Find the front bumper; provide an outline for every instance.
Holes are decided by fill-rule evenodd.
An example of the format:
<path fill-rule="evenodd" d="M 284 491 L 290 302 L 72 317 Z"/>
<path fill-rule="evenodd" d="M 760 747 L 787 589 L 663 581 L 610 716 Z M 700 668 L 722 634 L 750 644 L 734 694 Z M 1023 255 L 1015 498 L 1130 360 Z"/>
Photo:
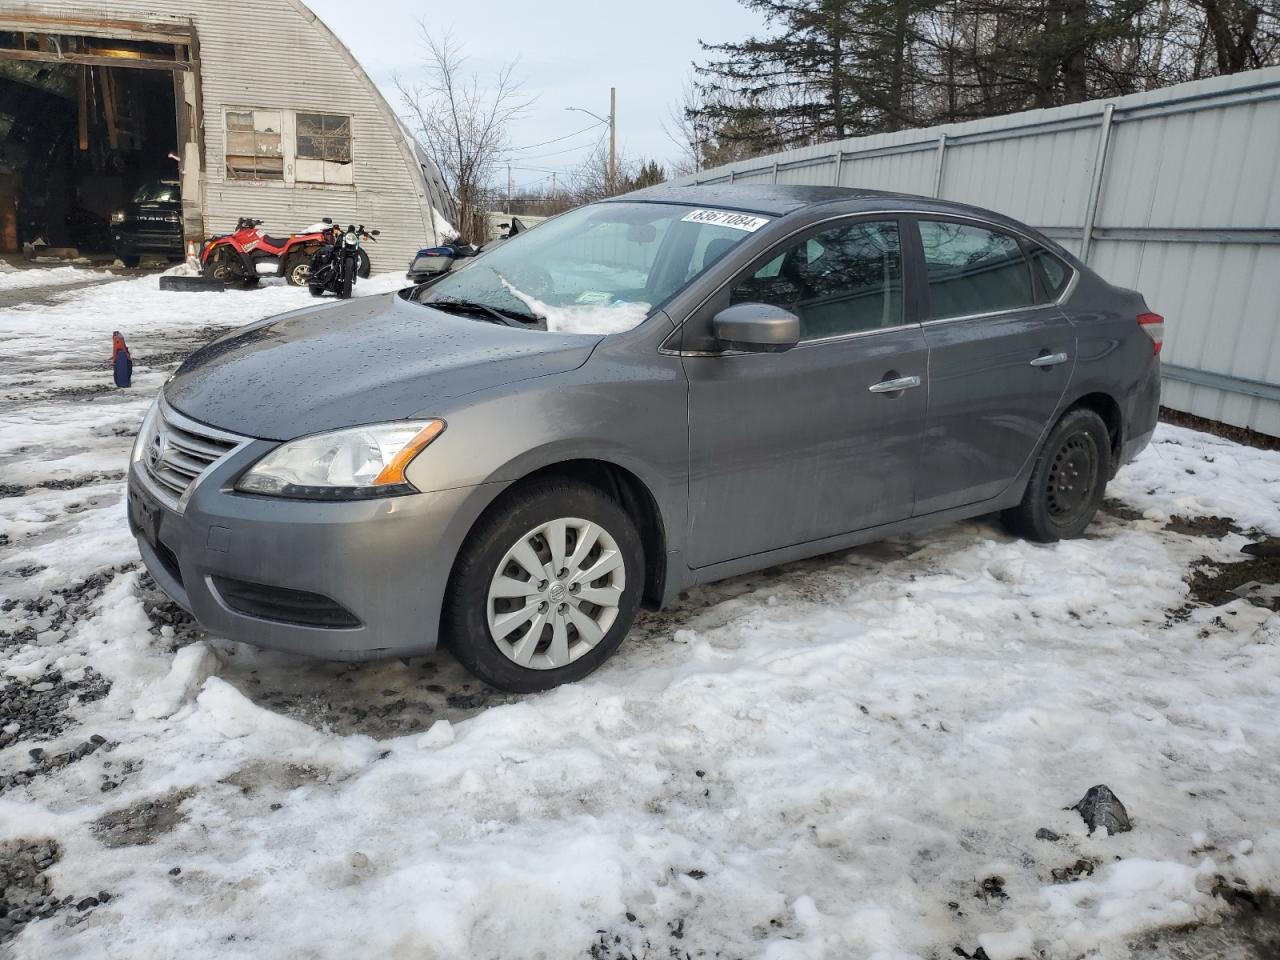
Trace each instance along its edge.
<path fill-rule="evenodd" d="M 126 227 L 116 226 L 112 228 L 113 249 L 117 256 L 134 256 L 149 254 L 180 258 L 185 256 L 184 236 L 181 225 L 177 225 L 172 231 L 138 231 Z"/>
<path fill-rule="evenodd" d="M 453 560 L 470 527 L 495 492 L 491 485 L 367 501 L 313 502 L 239 494 L 231 486 L 243 470 L 276 444 L 266 441 L 252 441 L 208 469 L 178 508 L 166 503 L 139 462 L 131 464 L 128 481 L 129 521 L 145 564 L 160 588 L 212 633 L 262 647 L 330 659 L 349 660 L 423 654 L 435 649 L 442 605 Z M 349 613 L 348 626 L 318 626 L 300 622 L 292 598 L 314 595 Z M 246 614 L 242 597 L 226 589 L 227 580 L 273 590 L 286 600 L 268 613 Z"/>

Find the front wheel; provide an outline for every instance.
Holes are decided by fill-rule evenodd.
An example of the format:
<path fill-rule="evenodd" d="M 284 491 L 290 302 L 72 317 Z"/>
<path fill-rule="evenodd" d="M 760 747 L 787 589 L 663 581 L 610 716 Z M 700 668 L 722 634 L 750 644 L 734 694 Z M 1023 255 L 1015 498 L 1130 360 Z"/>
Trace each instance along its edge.
<path fill-rule="evenodd" d="M 342 262 L 340 270 L 338 296 L 345 299 L 351 297 L 356 275 L 356 262 L 352 259 L 348 258 Z"/>
<path fill-rule="evenodd" d="M 1079 408 L 1067 412 L 1049 434 L 1036 460 L 1022 502 L 1004 513 L 1004 520 L 1011 531 L 1030 540 L 1050 542 L 1079 536 L 1092 520 L 1103 499 L 1110 470 L 1110 438 L 1106 426 L 1098 414 L 1091 410 Z"/>
<path fill-rule="evenodd" d="M 362 248 L 358 250 L 359 266 L 358 264 L 357 274 L 360 279 L 367 279 L 371 274 L 371 262 L 369 256 L 365 250 Z"/>
<path fill-rule="evenodd" d="M 641 542 L 632 519 L 615 500 L 597 488 L 568 480 L 546 480 L 518 490 L 502 499 L 480 520 L 462 548 L 449 582 L 442 626 L 444 639 L 460 662 L 477 677 L 500 689 L 527 694 L 583 678 L 602 664 L 620 645 L 633 621 L 639 603 L 645 567 Z"/>

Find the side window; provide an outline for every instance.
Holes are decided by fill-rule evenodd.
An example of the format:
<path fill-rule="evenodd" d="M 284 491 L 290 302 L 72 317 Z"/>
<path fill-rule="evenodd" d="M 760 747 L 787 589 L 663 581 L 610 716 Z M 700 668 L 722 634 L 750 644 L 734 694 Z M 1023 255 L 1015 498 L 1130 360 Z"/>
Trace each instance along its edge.
<path fill-rule="evenodd" d="M 1039 278 L 1046 302 L 1056 301 L 1065 290 L 1072 276 L 1072 270 L 1065 262 L 1042 247 L 1036 246 L 1030 251 L 1030 259 Z"/>
<path fill-rule="evenodd" d="M 1034 305 L 1035 301 L 1030 270 L 1016 239 L 1009 235 L 974 225 L 945 221 L 922 221 L 919 226 L 928 278 L 930 320 L 993 312 Z"/>
<path fill-rule="evenodd" d="M 760 302 L 778 305 L 796 313 L 801 322 L 801 340 L 811 340 L 897 326 L 902 322 L 903 287 L 901 250 L 897 222 L 862 221 L 827 230 L 792 244 L 751 275 L 739 281 L 731 291 L 731 303 Z"/>
<path fill-rule="evenodd" d="M 298 112 L 296 116 L 296 180 L 301 182 L 352 185 L 352 143 L 351 118 L 346 116 Z"/>
<path fill-rule="evenodd" d="M 239 109 L 227 109 L 226 116 L 226 178 L 231 179 L 262 180 L 284 180 L 284 160 L 282 138 L 282 114 L 278 111 Z"/>

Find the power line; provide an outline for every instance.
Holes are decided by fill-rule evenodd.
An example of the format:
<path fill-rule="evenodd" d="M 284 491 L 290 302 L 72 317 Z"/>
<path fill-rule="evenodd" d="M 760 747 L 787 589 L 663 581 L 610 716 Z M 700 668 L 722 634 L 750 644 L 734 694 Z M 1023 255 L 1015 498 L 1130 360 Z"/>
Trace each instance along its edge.
<path fill-rule="evenodd" d="M 516 154 L 528 150 L 548 145 L 570 139 L 595 129 L 607 121 L 600 121 L 576 132 L 549 140 L 512 149 L 509 153 Z"/>

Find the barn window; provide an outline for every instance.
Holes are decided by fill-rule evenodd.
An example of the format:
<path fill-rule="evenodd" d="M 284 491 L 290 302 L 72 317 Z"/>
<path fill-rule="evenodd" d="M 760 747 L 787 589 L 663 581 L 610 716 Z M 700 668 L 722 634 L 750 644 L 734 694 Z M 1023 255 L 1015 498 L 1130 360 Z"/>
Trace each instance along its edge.
<path fill-rule="evenodd" d="M 352 124 L 349 116 L 299 112 L 296 116 L 296 178 L 297 182 L 348 185 L 352 184 Z"/>
<path fill-rule="evenodd" d="M 282 134 L 282 115 L 279 111 L 237 110 L 226 112 L 226 176 L 230 179 L 259 180 L 284 180 L 284 160 Z"/>

